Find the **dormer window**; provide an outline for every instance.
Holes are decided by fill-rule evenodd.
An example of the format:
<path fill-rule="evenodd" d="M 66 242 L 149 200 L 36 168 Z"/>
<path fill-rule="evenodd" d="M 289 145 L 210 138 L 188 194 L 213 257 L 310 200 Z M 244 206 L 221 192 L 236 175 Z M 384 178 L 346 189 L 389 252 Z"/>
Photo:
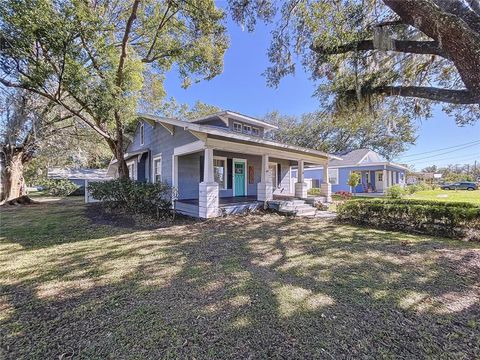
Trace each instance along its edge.
<path fill-rule="evenodd" d="M 242 124 L 240 123 L 234 122 L 233 125 L 233 130 L 237 132 L 242 132 Z"/>
<path fill-rule="evenodd" d="M 245 125 L 244 123 L 243 128 L 243 133 L 247 134 L 251 134 L 252 132 L 252 127 L 249 125 Z"/>
<path fill-rule="evenodd" d="M 260 131 L 259 128 L 253 127 L 252 128 L 252 135 L 258 136 L 260 135 Z"/>

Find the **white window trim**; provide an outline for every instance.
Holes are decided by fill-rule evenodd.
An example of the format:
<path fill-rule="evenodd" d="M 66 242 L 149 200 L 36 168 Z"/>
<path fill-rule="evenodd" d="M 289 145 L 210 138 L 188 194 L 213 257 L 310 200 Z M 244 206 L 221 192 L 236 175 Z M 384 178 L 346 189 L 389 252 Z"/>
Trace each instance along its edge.
<path fill-rule="evenodd" d="M 224 173 L 224 186 L 219 188 L 221 190 L 226 190 L 227 188 L 227 174 L 228 170 L 227 157 L 218 156 L 214 156 L 213 159 L 216 160 L 223 160 L 224 162 L 224 168 L 225 166 Z"/>
<path fill-rule="evenodd" d="M 133 180 L 137 180 L 136 161 L 137 160 L 132 160 L 125 163 L 127 164 L 127 168 L 131 166 L 132 164 L 133 176 L 132 178 L 132 174 L 129 173 L 129 178 Z"/>
<path fill-rule="evenodd" d="M 338 185 L 339 183 L 339 173 L 338 168 L 333 168 L 328 169 L 328 177 L 327 181 L 330 182 L 331 175 L 334 173 L 336 173 L 336 182 L 334 183 L 329 183 L 332 185 Z"/>
<path fill-rule="evenodd" d="M 279 185 L 278 182 L 278 163 L 274 162 L 269 162 L 269 168 L 272 165 L 276 166 L 275 167 L 275 175 L 274 180 L 275 178 L 275 183 L 274 190 L 276 190 L 277 189 Z M 271 174 L 272 179 L 273 178 L 273 174 Z"/>
<path fill-rule="evenodd" d="M 252 134 L 252 126 L 247 124 L 243 124 L 242 129 L 242 133 L 250 135 Z"/>
<path fill-rule="evenodd" d="M 163 162 L 162 153 L 158 153 L 152 157 L 152 183 L 156 183 L 155 162 L 156 160 L 160 159 L 160 181 L 164 180 L 163 179 Z"/>
<path fill-rule="evenodd" d="M 142 145 L 143 146 L 145 142 L 145 136 L 144 125 L 143 121 L 140 125 L 140 145 Z"/>
<path fill-rule="evenodd" d="M 257 127 L 252 127 L 251 134 L 255 136 L 259 136 L 260 134 L 260 129 Z M 254 130 L 254 128 L 257 132 L 255 135 Z"/>
<path fill-rule="evenodd" d="M 232 194 L 235 198 L 235 162 L 243 162 L 245 165 L 245 196 L 248 196 L 248 172 L 247 159 L 233 158 L 232 161 Z"/>
<path fill-rule="evenodd" d="M 243 133 L 243 124 L 239 122 L 234 122 L 233 125 L 233 130 L 236 132 Z M 239 125 L 240 126 L 240 130 L 235 129 L 235 125 Z"/>

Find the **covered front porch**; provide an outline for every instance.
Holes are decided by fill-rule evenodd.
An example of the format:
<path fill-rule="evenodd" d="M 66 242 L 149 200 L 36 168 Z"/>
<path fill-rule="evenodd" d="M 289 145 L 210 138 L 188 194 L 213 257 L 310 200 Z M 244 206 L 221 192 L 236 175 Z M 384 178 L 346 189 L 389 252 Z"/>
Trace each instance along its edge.
<path fill-rule="evenodd" d="M 394 185 L 398 185 L 405 186 L 404 176 L 404 172 L 391 169 L 386 168 L 363 169 L 354 171 L 360 174 L 360 182 L 358 186 L 354 189 L 356 194 L 372 194 L 381 195 L 385 193 L 387 189 Z"/>
<path fill-rule="evenodd" d="M 290 166 L 298 166 L 302 176 L 305 164 L 328 164 L 328 155 L 295 151 L 288 149 L 278 149 L 278 143 L 272 142 L 272 146 L 261 146 L 238 141 L 207 137 L 203 137 L 193 144 L 176 148 L 172 159 L 173 175 L 173 184 L 178 190 L 178 198 L 175 203 L 175 208 L 177 212 L 191 216 L 209 218 L 262 207 L 276 196 L 296 197 L 302 199 L 307 197 L 307 185 L 300 175 L 293 187 L 290 183 Z M 325 182 L 322 186 L 325 193 L 324 197 L 330 198 L 331 192 L 329 184 Z"/>

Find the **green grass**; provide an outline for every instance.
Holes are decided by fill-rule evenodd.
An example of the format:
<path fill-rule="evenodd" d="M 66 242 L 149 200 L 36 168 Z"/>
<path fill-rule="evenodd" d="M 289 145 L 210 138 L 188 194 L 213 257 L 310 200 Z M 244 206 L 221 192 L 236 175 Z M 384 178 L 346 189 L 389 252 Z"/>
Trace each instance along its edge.
<path fill-rule="evenodd" d="M 193 358 L 200 359 L 229 358 L 399 358 L 472 359 L 480 357 L 480 244 L 367 229 L 311 219 L 294 219 L 273 215 L 253 215 L 194 222 L 153 229 L 110 225 L 77 198 L 25 206 L 9 207 L 0 210 L 0 359 L 17 359 Z"/>
<path fill-rule="evenodd" d="M 474 203 L 480 205 L 480 190 L 473 191 L 459 190 L 441 190 L 439 189 L 437 190 L 420 191 L 409 196 L 407 198 L 419 199 L 428 200 L 449 201 L 462 202 L 469 202 Z"/>

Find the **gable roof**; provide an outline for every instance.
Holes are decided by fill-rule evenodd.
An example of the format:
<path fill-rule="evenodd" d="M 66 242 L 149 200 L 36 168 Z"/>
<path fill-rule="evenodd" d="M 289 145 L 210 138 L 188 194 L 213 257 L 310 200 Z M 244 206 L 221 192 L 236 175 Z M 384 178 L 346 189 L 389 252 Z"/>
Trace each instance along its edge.
<path fill-rule="evenodd" d="M 345 154 L 340 155 L 343 160 L 336 160 L 331 162 L 331 166 L 336 166 L 357 165 L 361 163 L 366 163 L 366 164 L 374 162 L 376 163 L 385 162 L 389 162 L 379 154 L 369 149 L 363 148 L 364 149 L 359 149 L 351 151 Z"/>
<path fill-rule="evenodd" d="M 398 164 L 390 162 L 386 159 L 376 152 L 369 149 L 364 148 L 360 149 L 354 150 L 342 155 L 340 155 L 342 159 L 330 161 L 329 166 L 334 167 L 341 167 L 369 165 L 387 165 L 398 167 L 403 169 L 407 169 L 405 166 Z"/>
<path fill-rule="evenodd" d="M 219 118 L 223 121 L 228 125 L 228 118 L 232 118 L 243 122 L 249 124 L 263 127 L 266 131 L 276 129 L 278 129 L 278 127 L 262 120 L 258 119 L 229 110 L 219 112 L 215 113 L 199 118 L 191 120 L 190 122 L 195 123 L 202 123 L 210 120 L 215 118 Z"/>
<path fill-rule="evenodd" d="M 289 150 L 293 152 L 302 153 L 314 156 L 328 158 L 332 160 L 341 158 L 324 152 L 298 146 L 281 143 L 276 141 L 255 136 L 235 132 L 227 128 L 195 123 L 176 119 L 167 118 L 146 114 L 137 114 L 138 117 L 146 121 L 162 124 L 163 127 L 166 124 L 181 127 L 186 130 L 201 133 L 212 135 L 218 137 L 230 139 L 236 141 L 242 141 L 246 143 L 251 143 L 284 150 Z"/>

